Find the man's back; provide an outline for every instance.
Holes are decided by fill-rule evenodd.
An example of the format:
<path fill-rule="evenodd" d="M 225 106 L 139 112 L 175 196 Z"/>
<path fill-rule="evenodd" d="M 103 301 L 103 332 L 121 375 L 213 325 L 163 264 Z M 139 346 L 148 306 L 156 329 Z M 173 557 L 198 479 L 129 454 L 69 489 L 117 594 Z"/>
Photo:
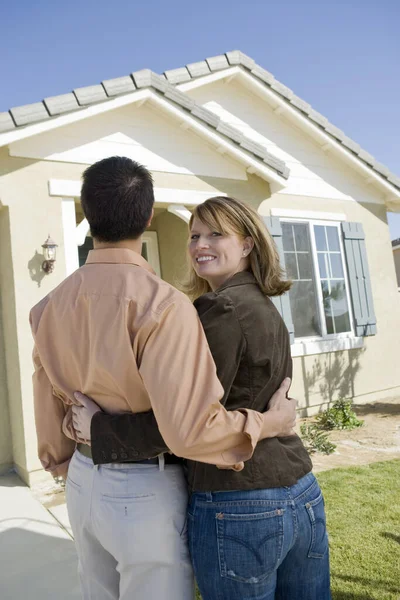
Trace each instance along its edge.
<path fill-rule="evenodd" d="M 36 346 L 40 355 L 41 362 L 52 384 L 56 395 L 67 404 L 72 403 L 74 391 L 81 390 L 94 398 L 103 409 L 110 413 L 130 410 L 140 412 L 151 408 L 150 399 L 139 373 L 140 361 L 148 335 L 161 317 L 163 312 L 171 304 L 189 302 L 182 294 L 153 274 L 145 260 L 134 252 L 124 249 L 103 249 L 90 252 L 87 264 L 74 273 L 32 309 L 31 317 Z"/>

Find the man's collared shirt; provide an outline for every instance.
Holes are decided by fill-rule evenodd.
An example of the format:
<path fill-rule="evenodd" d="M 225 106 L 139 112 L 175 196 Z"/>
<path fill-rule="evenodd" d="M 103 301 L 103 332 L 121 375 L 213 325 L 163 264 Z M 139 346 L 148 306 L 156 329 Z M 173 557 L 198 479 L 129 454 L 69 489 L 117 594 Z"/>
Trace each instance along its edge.
<path fill-rule="evenodd" d="M 78 437 L 73 427 L 71 406 L 74 402 L 73 393 L 78 390 L 93 398 L 105 412 L 112 413 L 154 411 L 161 434 L 170 450 L 178 456 L 240 470 L 242 462 L 251 457 L 259 437 L 263 421 L 262 414 L 252 410 L 228 411 L 218 402 L 224 394 L 203 330 L 195 309 L 187 297 L 156 276 L 146 261 L 134 251 L 122 247 L 91 250 L 85 265 L 76 271 L 32 309 L 30 319 L 35 342 L 34 355 L 34 398 L 39 457 L 45 469 L 56 476 L 65 474 Z"/>

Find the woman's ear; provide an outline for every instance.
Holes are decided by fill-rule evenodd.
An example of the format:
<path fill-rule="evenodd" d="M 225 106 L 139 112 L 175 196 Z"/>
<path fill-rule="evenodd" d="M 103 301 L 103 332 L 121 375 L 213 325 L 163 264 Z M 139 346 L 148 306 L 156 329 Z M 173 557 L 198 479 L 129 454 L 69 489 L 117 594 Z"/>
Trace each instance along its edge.
<path fill-rule="evenodd" d="M 252 250 L 254 246 L 254 241 L 252 237 L 248 236 L 244 239 L 243 244 L 243 256 L 246 257 L 249 255 Z"/>

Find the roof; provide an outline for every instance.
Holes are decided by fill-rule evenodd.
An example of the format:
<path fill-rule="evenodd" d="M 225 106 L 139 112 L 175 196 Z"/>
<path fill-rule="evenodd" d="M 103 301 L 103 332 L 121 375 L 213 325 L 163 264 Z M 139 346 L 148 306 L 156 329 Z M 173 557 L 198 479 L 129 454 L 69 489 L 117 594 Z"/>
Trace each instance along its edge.
<path fill-rule="evenodd" d="M 399 248 L 400 246 L 400 238 L 396 238 L 398 239 L 392 240 L 391 244 L 392 242 L 392 248 L 395 249 Z"/>
<path fill-rule="evenodd" d="M 222 55 L 209 58 L 203 61 L 189 64 L 183 67 L 167 71 L 161 76 L 147 69 L 136 72 L 124 77 L 104 81 L 100 84 L 76 89 L 70 93 L 47 98 L 41 102 L 12 108 L 7 112 L 0 113 L 0 134 L 41 122 L 75 111 L 145 88 L 153 88 L 157 93 L 162 94 L 169 100 L 183 108 L 215 130 L 260 159 L 280 175 L 287 179 L 289 175 L 289 170 L 285 163 L 268 152 L 264 146 L 247 138 L 238 130 L 223 121 L 212 112 L 197 104 L 185 93 L 177 89 L 176 85 L 236 66 L 249 73 L 325 133 L 387 182 L 400 191 L 400 178 L 391 172 L 388 167 L 380 163 L 370 154 L 306 102 L 295 95 L 293 91 L 280 82 L 270 73 L 241 51 L 232 51 Z"/>

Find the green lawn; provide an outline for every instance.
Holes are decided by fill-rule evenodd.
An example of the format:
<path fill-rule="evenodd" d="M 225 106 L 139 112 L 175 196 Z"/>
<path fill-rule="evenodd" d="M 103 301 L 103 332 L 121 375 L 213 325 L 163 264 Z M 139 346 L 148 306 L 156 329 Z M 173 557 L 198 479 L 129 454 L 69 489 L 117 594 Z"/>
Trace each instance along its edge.
<path fill-rule="evenodd" d="M 330 541 L 332 584 L 332 600 L 400 600 L 400 459 L 365 466 L 331 470 L 319 474 L 318 479 L 325 495 Z M 197 599 L 202 600 L 198 594 Z"/>

